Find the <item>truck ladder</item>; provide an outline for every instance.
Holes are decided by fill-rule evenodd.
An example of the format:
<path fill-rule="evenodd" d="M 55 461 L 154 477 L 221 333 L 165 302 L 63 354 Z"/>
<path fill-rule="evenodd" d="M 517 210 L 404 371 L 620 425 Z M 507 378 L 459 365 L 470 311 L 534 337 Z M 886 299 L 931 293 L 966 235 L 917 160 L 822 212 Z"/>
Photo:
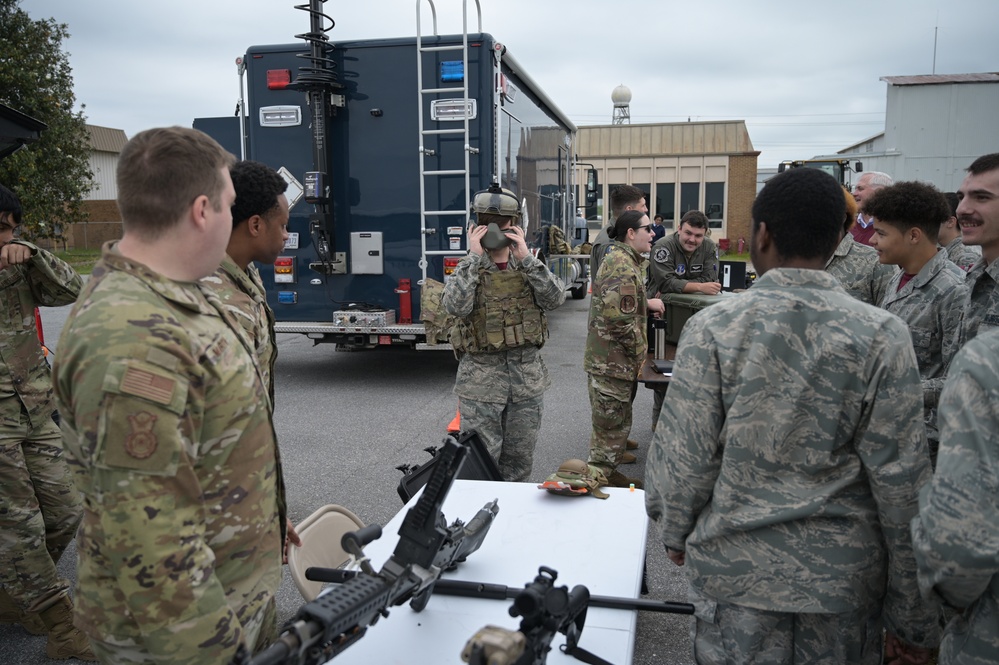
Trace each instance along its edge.
<path fill-rule="evenodd" d="M 428 227 L 428 219 L 449 216 L 463 216 L 466 230 L 470 219 L 468 206 L 461 210 L 440 210 L 428 209 L 426 197 L 427 186 L 431 179 L 449 176 L 464 176 L 466 200 L 471 198 L 470 155 L 479 150 L 470 146 L 470 125 L 469 114 L 465 111 L 462 128 L 437 129 L 426 129 L 424 119 L 429 110 L 428 98 L 443 93 L 461 91 L 463 108 L 469 109 L 468 81 L 469 77 L 468 54 L 467 0 L 463 0 L 463 36 L 461 45 L 435 46 L 424 46 L 421 24 L 421 7 L 424 0 L 416 0 L 417 24 L 416 45 L 417 59 L 418 115 L 420 166 L 420 201 L 421 253 L 420 266 L 422 270 L 421 286 L 427 278 L 428 256 L 465 256 L 465 250 L 427 250 L 427 237 L 437 232 L 437 226 Z M 462 86 L 424 88 L 423 53 L 461 51 L 463 67 Z M 427 137 L 436 137 L 443 135 L 463 135 L 464 168 L 444 169 L 426 169 L 425 158 L 435 155 L 435 151 L 426 147 Z M 433 0 L 427 0 L 431 9 L 433 24 L 433 36 L 438 36 L 436 9 Z M 479 0 L 475 0 L 478 16 L 478 33 L 482 32 L 481 8 Z"/>

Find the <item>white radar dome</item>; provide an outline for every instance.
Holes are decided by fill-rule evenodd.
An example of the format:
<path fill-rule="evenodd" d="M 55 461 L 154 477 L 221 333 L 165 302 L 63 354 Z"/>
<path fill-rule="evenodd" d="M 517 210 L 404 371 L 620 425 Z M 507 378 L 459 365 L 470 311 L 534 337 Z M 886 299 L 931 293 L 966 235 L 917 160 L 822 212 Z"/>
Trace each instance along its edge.
<path fill-rule="evenodd" d="M 614 89 L 611 96 L 614 104 L 616 106 L 626 105 L 630 103 L 632 96 L 631 90 L 625 85 L 621 84 Z"/>

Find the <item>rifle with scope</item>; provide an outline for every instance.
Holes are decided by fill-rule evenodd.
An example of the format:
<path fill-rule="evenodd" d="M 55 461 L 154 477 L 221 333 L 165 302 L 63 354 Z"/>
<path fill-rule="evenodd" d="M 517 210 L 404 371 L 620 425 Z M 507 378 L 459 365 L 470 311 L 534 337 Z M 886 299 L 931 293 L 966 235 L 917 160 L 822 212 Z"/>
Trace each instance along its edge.
<path fill-rule="evenodd" d="M 688 603 L 595 596 L 591 596 L 586 586 L 577 585 L 570 592 L 565 585 L 556 587 L 557 571 L 542 565 L 536 578 L 516 593 L 504 586 L 461 583 L 435 591 L 455 595 L 492 598 L 513 597 L 514 602 L 509 611 L 510 615 L 523 617 L 517 632 L 494 625 L 487 625 L 475 634 L 467 643 L 461 654 L 463 662 L 473 665 L 544 665 L 555 634 L 560 632 L 566 636 L 565 644 L 561 648 L 562 652 L 591 665 L 610 665 L 607 661 L 578 646 L 588 606 L 685 614 L 693 614 L 694 606 Z"/>
<path fill-rule="evenodd" d="M 542 565 L 536 578 L 517 594 L 509 611 L 512 617 L 522 617 L 518 632 L 488 624 L 469 640 L 461 654 L 462 661 L 474 665 L 544 665 L 555 634 L 560 632 L 566 635 L 565 654 L 574 655 L 579 651 L 595 659 L 586 662 L 607 663 L 587 652 L 578 649 L 577 644 L 584 625 L 589 596 L 588 588 L 577 584 L 570 592 L 566 586 L 553 586 L 558 574 L 555 570 Z"/>
<path fill-rule="evenodd" d="M 301 607 L 274 644 L 250 659 L 242 646 L 233 662 L 239 665 L 315 665 L 331 659 L 362 638 L 369 626 L 388 613 L 389 608 L 409 601 L 414 611 L 421 611 L 426 605 L 441 571 L 455 567 L 480 547 L 498 511 L 497 500 L 486 503 L 466 526 L 458 519 L 448 528 L 441 508 L 467 452 L 467 447 L 449 436 L 437 456 L 438 460 L 419 500 L 408 512 L 399 531 L 399 541 L 389 559 L 377 573 L 365 559 L 361 559 L 362 570 L 342 584 Z M 344 549 L 357 557 L 363 557 L 362 547 L 381 536 L 381 526 L 372 525 L 344 535 L 342 541 Z"/>

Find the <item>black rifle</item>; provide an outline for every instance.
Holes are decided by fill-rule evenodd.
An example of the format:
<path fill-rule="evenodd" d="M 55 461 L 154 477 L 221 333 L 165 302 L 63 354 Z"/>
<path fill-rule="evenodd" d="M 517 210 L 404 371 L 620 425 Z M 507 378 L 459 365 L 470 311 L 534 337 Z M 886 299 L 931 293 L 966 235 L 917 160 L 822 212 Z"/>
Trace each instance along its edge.
<path fill-rule="evenodd" d="M 512 631 L 495 626 L 488 626 L 471 638 L 462 653 L 462 660 L 473 665 L 485 665 L 501 654 L 506 657 L 494 662 L 511 662 L 515 665 L 544 665 L 555 634 L 560 632 L 566 635 L 565 654 L 591 658 L 585 662 L 607 663 L 576 646 L 584 625 L 586 612 L 590 596 L 586 586 L 577 585 L 570 592 L 566 586 L 554 587 L 558 572 L 541 565 L 538 575 L 518 593 L 509 611 L 510 615 L 522 617 L 518 632 L 523 638 Z"/>
<path fill-rule="evenodd" d="M 497 584 L 441 578 L 434 584 L 433 594 L 495 600 L 515 599 L 524 589 Z M 588 603 L 589 607 L 681 614 L 694 614 L 694 606 L 689 603 L 658 600 L 653 599 L 590 595 Z M 311 567 L 306 570 L 305 577 L 310 580 L 331 583 L 342 583 L 358 574 L 357 571 Z"/>
<path fill-rule="evenodd" d="M 399 541 L 391 557 L 377 574 L 366 561 L 362 565 L 363 570 L 340 586 L 302 606 L 275 643 L 249 660 L 242 646 L 234 662 L 255 665 L 314 665 L 329 660 L 362 638 L 369 625 L 373 625 L 381 616 L 388 616 L 388 608 L 410 601 L 413 609 L 418 612 L 425 607 L 441 571 L 456 566 L 481 545 L 498 511 L 497 500 L 487 503 L 466 526 L 459 520 L 447 528 L 441 508 L 467 451 L 465 447 L 449 436 L 438 454 L 439 460 L 419 500 L 408 512 L 399 531 Z M 342 541 L 344 549 L 356 555 L 361 553 L 361 547 L 382 535 L 379 525 L 371 525 L 358 531 L 345 534 Z"/>

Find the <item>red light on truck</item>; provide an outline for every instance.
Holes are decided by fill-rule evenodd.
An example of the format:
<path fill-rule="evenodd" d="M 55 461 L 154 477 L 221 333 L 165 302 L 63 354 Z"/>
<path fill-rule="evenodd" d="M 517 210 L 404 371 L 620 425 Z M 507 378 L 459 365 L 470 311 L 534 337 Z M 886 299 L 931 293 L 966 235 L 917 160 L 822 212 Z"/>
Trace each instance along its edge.
<path fill-rule="evenodd" d="M 291 73 L 290 69 L 280 69 L 276 70 L 267 70 L 266 74 L 267 88 L 271 90 L 276 90 L 285 89 L 291 81 Z"/>
<path fill-rule="evenodd" d="M 280 256 L 275 260 L 274 267 L 274 277 L 275 283 L 290 283 L 294 282 L 294 257 L 286 256 Z"/>
<path fill-rule="evenodd" d="M 444 258 L 443 264 L 444 266 L 444 275 L 452 275 L 457 266 L 460 261 L 460 257 L 450 257 L 448 258 Z"/>

